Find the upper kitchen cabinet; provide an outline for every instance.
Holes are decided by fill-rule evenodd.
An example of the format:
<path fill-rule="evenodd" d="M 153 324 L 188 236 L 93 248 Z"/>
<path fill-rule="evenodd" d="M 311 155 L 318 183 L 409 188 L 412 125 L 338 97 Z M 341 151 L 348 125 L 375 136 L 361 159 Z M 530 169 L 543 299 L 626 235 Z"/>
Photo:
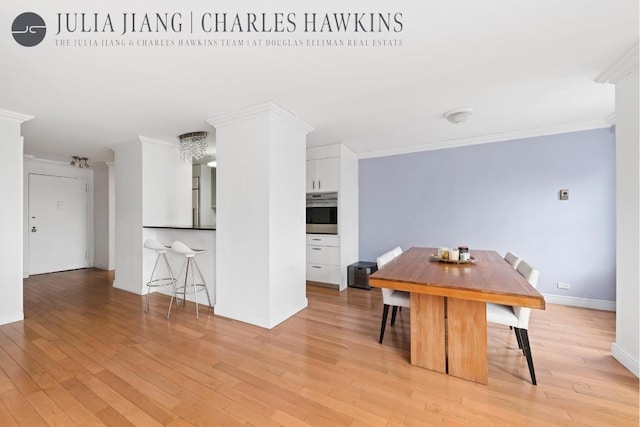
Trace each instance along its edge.
<path fill-rule="evenodd" d="M 336 156 L 337 157 L 320 158 L 307 160 L 306 165 L 306 192 L 335 192 L 339 190 L 340 176 L 340 158 Z"/>

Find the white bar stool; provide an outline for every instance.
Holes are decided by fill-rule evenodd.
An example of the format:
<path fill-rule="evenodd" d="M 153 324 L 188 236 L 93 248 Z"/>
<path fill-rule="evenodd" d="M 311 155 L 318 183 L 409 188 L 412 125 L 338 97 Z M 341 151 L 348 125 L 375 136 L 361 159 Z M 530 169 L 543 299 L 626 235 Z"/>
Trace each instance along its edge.
<path fill-rule="evenodd" d="M 184 269 L 185 275 L 184 285 L 174 287 L 167 315 L 167 320 L 169 318 L 174 298 L 176 299 L 176 306 L 178 305 L 177 301 L 179 292 L 183 294 L 183 300 L 186 305 L 186 293 L 193 293 L 195 302 L 196 319 L 200 318 L 197 297 L 197 292 L 204 290 L 206 294 L 211 314 L 212 306 L 208 290 L 203 276 L 195 259 L 196 256 L 206 252 L 206 250 L 200 250 L 192 249 L 180 241 L 174 241 L 171 247 L 172 251 L 185 257 L 185 260 L 178 276 L 180 278 Z M 200 278 L 201 283 L 196 283 L 196 271 Z M 187 283 L 190 271 L 191 273 L 191 284 Z M 191 285 L 191 292 L 186 290 Z"/>
<path fill-rule="evenodd" d="M 151 275 L 150 280 L 145 285 L 147 288 L 146 300 L 144 306 L 144 312 L 149 312 L 149 299 L 151 291 L 151 288 L 156 288 L 168 286 L 172 286 L 175 290 L 176 280 L 173 275 L 171 268 L 167 259 L 166 254 L 169 248 L 163 245 L 154 239 L 147 239 L 144 243 L 144 247 L 154 251 L 157 255 Z M 170 277 L 159 278 L 153 279 L 159 262 L 161 258 L 163 259 Z"/>

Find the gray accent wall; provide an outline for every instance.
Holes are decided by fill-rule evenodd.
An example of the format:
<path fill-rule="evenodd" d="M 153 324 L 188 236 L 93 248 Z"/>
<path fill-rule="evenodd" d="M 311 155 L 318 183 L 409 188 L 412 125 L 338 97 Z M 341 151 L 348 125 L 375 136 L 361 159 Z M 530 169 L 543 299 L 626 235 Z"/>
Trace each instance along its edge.
<path fill-rule="evenodd" d="M 494 249 L 502 255 L 510 249 L 541 271 L 538 288 L 542 293 L 615 302 L 615 136 L 611 128 L 586 131 L 367 159 L 359 160 L 360 246 L 360 260 L 374 261 L 378 255 L 399 245 L 404 249 L 414 246 L 431 247 L 468 245 L 472 254 L 474 249 Z M 560 189 L 569 189 L 569 201 L 558 200 Z M 557 289 L 557 281 L 571 284 L 571 290 Z"/>

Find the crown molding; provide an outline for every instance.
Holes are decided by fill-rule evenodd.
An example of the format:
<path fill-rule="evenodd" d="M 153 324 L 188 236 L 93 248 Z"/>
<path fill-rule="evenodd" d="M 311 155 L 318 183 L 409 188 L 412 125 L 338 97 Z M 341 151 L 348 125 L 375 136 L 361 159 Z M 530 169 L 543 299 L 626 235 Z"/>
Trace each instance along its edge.
<path fill-rule="evenodd" d="M 0 109 L 0 118 L 2 118 L 17 121 L 21 123 L 28 121 L 34 118 L 34 116 L 27 115 L 7 110 Z"/>
<path fill-rule="evenodd" d="M 394 149 L 371 151 L 358 154 L 359 159 L 380 157 L 451 148 L 461 147 L 488 143 L 522 139 L 589 130 L 605 128 L 611 127 L 603 120 L 593 121 L 520 130 L 457 139 L 438 141 L 407 147 Z"/>
<path fill-rule="evenodd" d="M 640 58 L 639 53 L 639 45 L 636 40 L 636 43 L 616 61 L 611 66 L 606 69 L 593 80 L 597 83 L 609 83 L 616 84 L 635 69 L 637 69 Z"/>
<path fill-rule="evenodd" d="M 113 144 L 107 147 L 115 152 L 117 149 L 132 145 L 146 144 L 150 144 L 160 146 L 169 149 L 176 149 L 180 147 L 177 142 L 173 143 L 159 140 L 138 135 L 138 136 L 132 138 L 124 141 Z"/>
<path fill-rule="evenodd" d="M 180 147 L 179 146 L 178 142 L 168 142 L 156 139 L 146 137 L 142 136 L 138 136 L 138 138 L 141 143 L 150 144 L 158 146 L 169 149 L 177 149 Z"/>
<path fill-rule="evenodd" d="M 605 119 L 606 123 L 610 126 L 614 126 L 616 123 L 616 117 L 615 112 L 612 112 L 612 113 L 606 116 Z"/>
<path fill-rule="evenodd" d="M 312 132 L 315 128 L 297 117 L 297 116 L 274 103 L 270 101 L 265 103 L 253 106 L 236 111 L 215 116 L 207 120 L 209 124 L 216 128 L 228 126 L 242 122 L 252 117 L 265 113 L 270 113 L 282 120 L 301 129 L 306 133 Z"/>

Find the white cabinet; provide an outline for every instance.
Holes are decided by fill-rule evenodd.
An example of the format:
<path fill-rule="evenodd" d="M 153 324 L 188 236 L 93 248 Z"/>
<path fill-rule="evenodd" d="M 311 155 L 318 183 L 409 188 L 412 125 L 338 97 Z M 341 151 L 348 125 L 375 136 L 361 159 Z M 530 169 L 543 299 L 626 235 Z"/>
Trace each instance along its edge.
<path fill-rule="evenodd" d="M 330 235 L 307 234 L 306 256 L 307 262 L 306 279 L 310 281 L 339 285 L 341 280 L 340 263 L 340 256 L 339 237 Z"/>
<path fill-rule="evenodd" d="M 331 235 L 311 234 L 307 235 L 307 245 L 306 276 L 308 281 L 319 282 L 330 284 L 341 291 L 347 288 L 347 266 L 358 261 L 358 159 L 355 153 L 343 144 L 333 144 L 322 146 L 307 148 L 306 193 L 325 192 L 338 192 L 338 235 Z"/>
<path fill-rule="evenodd" d="M 306 161 L 306 192 L 320 192 L 339 191 L 340 174 L 340 160 L 337 156 L 330 158 L 326 158 L 310 160 Z"/>

